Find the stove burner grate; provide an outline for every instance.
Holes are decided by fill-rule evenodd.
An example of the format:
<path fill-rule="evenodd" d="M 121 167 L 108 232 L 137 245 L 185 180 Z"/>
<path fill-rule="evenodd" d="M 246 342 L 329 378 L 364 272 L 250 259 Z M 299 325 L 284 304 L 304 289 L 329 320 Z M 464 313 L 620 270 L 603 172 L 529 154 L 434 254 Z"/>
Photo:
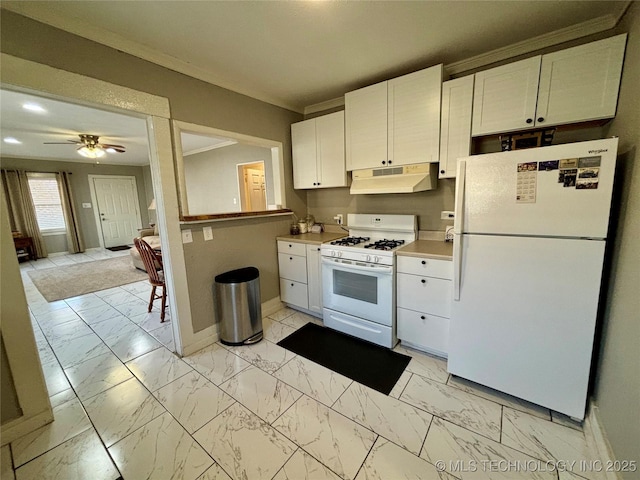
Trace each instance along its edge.
<path fill-rule="evenodd" d="M 344 246 L 353 246 L 370 240 L 370 237 L 344 237 L 346 238 L 341 238 L 330 242 L 331 245 Z"/>
<path fill-rule="evenodd" d="M 364 248 L 368 248 L 378 250 L 392 250 L 404 244 L 406 242 L 403 240 L 393 240 L 383 239 L 370 244 L 364 245 Z"/>

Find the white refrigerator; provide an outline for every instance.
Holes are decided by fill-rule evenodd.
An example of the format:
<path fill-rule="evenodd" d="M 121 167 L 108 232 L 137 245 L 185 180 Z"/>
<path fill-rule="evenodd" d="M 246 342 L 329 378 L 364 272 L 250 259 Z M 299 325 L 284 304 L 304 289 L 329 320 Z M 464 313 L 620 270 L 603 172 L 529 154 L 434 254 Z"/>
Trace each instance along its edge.
<path fill-rule="evenodd" d="M 450 326 L 449 372 L 459 376 L 579 419 L 584 419 L 610 211 L 618 139 L 600 140 L 475 156 L 458 159 L 454 232 L 454 297 Z"/>

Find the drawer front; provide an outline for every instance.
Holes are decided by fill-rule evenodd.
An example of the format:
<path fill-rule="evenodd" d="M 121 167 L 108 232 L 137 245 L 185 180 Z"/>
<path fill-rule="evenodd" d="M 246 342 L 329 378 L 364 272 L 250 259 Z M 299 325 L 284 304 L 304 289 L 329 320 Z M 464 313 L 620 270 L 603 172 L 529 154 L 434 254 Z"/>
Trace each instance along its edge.
<path fill-rule="evenodd" d="M 277 243 L 278 245 L 278 253 L 285 253 L 294 255 L 305 256 L 306 254 L 306 244 L 302 243 L 294 242 L 288 242 L 279 240 Z"/>
<path fill-rule="evenodd" d="M 280 295 L 281 301 L 288 304 L 297 306 L 301 308 L 308 309 L 308 294 L 307 285 L 303 283 L 293 281 L 282 278 L 280 280 Z"/>
<path fill-rule="evenodd" d="M 408 309 L 449 318 L 450 316 L 452 296 L 452 283 L 450 280 L 398 273 L 397 286 L 397 306 Z"/>
<path fill-rule="evenodd" d="M 407 342 L 413 345 L 427 349 L 435 353 L 448 354 L 449 336 L 449 319 L 401 308 L 397 308 L 397 335 L 399 339 Z"/>
<path fill-rule="evenodd" d="M 441 278 L 451 280 L 453 277 L 453 261 L 425 258 L 404 256 L 398 255 L 397 271 L 403 273 Z"/>
<path fill-rule="evenodd" d="M 291 280 L 307 284 L 307 275 L 306 256 L 301 256 L 290 254 L 278 253 L 279 267 L 279 276 Z"/>

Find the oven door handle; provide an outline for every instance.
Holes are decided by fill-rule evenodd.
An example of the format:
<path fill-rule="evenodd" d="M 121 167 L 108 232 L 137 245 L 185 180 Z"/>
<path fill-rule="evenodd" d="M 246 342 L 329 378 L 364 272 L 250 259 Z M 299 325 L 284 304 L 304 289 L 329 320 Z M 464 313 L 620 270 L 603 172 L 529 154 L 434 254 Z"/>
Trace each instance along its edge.
<path fill-rule="evenodd" d="M 379 273 L 391 275 L 393 274 L 393 267 L 385 265 L 379 265 L 367 267 L 358 266 L 358 265 L 344 263 L 339 260 L 334 260 L 323 258 L 322 260 L 322 264 L 328 266 L 338 266 L 350 270 L 366 272 L 373 273 Z"/>

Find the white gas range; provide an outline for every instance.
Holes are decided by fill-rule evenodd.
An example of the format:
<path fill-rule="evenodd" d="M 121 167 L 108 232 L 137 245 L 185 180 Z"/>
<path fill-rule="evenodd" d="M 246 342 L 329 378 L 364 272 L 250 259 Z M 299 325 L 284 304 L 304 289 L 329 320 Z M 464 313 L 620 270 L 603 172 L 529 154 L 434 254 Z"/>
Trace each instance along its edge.
<path fill-rule="evenodd" d="M 391 348 L 397 344 L 395 318 L 395 287 L 396 283 L 395 266 L 395 250 L 416 240 L 417 234 L 417 218 L 413 215 L 392 215 L 348 214 L 349 237 L 340 239 L 321 245 L 323 289 L 323 321 L 326 326 L 386 347 Z"/>

